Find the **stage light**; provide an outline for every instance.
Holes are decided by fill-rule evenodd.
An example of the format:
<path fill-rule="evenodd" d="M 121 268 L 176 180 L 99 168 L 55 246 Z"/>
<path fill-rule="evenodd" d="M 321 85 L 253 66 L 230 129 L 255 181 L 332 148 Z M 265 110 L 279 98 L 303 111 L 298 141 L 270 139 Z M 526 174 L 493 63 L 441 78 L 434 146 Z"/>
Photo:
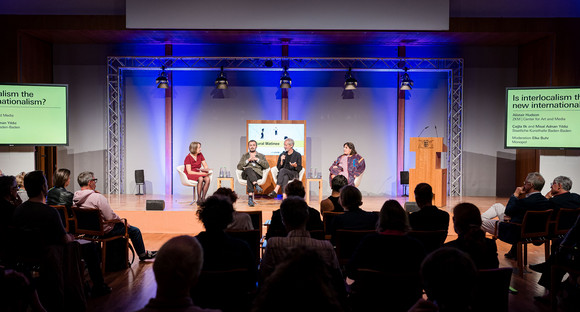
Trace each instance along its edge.
<path fill-rule="evenodd" d="M 227 89 L 228 87 L 228 81 L 224 73 L 223 68 L 222 66 L 221 69 L 221 70 L 218 76 L 215 81 L 215 86 L 216 84 L 217 89 Z"/>
<path fill-rule="evenodd" d="M 404 68 L 405 72 L 402 77 L 401 83 L 400 90 L 411 90 L 413 85 L 413 80 L 411 80 L 407 72 L 408 68 Z"/>
<path fill-rule="evenodd" d="M 280 88 L 286 89 L 291 88 L 291 84 L 292 82 L 287 70 L 287 67 L 284 67 L 284 71 L 280 80 Z"/>
<path fill-rule="evenodd" d="M 167 89 L 169 86 L 167 75 L 165 72 L 165 68 L 166 67 L 162 66 L 162 71 L 159 76 L 156 80 L 157 86 L 157 88 Z"/>
<path fill-rule="evenodd" d="M 348 72 L 345 76 L 345 80 L 344 87 L 345 90 L 355 90 L 357 87 L 358 83 L 356 79 L 352 76 L 352 72 L 350 66 Z"/>

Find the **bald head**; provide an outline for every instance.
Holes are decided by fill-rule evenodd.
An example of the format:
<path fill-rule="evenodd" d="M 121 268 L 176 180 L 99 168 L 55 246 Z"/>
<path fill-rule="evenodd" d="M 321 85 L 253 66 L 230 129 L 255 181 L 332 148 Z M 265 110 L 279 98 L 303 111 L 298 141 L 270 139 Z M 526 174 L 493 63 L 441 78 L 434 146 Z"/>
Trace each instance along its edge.
<path fill-rule="evenodd" d="M 172 238 L 163 245 L 159 250 L 153 265 L 153 269 L 158 286 L 157 293 L 157 297 L 179 297 L 188 296 L 190 288 L 194 285 L 198 278 L 203 264 L 203 250 L 196 238 L 184 235 Z"/>

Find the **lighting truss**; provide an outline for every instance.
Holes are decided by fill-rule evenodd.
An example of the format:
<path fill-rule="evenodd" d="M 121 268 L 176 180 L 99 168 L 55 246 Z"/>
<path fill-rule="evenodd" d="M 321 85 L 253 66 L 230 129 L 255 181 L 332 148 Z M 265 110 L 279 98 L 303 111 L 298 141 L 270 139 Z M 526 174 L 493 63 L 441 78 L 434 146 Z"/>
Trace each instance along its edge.
<path fill-rule="evenodd" d="M 107 58 L 107 80 L 108 106 L 106 119 L 108 125 L 107 129 L 106 192 L 110 194 L 117 194 L 124 193 L 125 159 L 125 107 L 123 95 L 123 72 L 129 70 L 160 70 L 163 66 L 166 71 L 220 70 L 222 66 L 230 71 L 282 71 L 285 65 L 293 71 L 344 71 L 350 68 L 355 71 L 392 72 L 402 72 L 405 67 L 411 72 L 448 72 L 448 99 L 447 112 L 448 116 L 447 135 L 447 142 L 448 148 L 447 161 L 448 175 L 447 188 L 449 197 L 462 195 L 462 142 L 463 110 L 463 59 L 459 58 L 311 58 L 299 57 L 293 58 L 283 57 L 144 57 L 113 56 Z M 272 66 L 266 66 L 266 61 L 272 61 Z"/>

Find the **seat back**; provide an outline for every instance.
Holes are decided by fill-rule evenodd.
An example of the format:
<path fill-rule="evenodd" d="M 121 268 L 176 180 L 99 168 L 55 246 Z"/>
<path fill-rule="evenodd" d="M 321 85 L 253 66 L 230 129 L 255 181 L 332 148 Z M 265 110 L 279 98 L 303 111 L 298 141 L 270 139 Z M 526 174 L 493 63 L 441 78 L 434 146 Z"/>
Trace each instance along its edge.
<path fill-rule="evenodd" d="M 262 229 L 263 225 L 262 220 L 262 212 L 261 210 L 258 210 L 254 211 L 241 211 L 239 212 L 246 213 L 250 216 L 253 228 L 260 231 L 260 236 L 262 236 Z"/>
<path fill-rule="evenodd" d="M 305 174 L 305 169 L 304 167 L 300 170 L 298 178 L 300 181 L 303 181 L 303 178 Z"/>
<path fill-rule="evenodd" d="M 262 178 L 258 179 L 257 182 L 258 185 L 264 185 L 267 180 L 267 178 L 270 173 L 271 168 L 267 168 L 262 171 Z M 244 186 L 247 185 L 247 180 L 243 179 L 242 176 L 243 171 L 241 170 L 236 169 L 235 174 L 236 172 L 237 181 L 238 179 L 239 184 L 244 185 Z"/>
<path fill-rule="evenodd" d="M 322 213 L 323 221 L 323 226 L 324 232 L 326 235 L 330 235 L 329 231 L 329 227 L 332 223 L 332 220 L 335 216 L 340 215 L 345 213 L 343 212 L 336 212 L 330 211 L 326 211 Z"/>
<path fill-rule="evenodd" d="M 238 169 L 235 170 L 237 181 L 238 179 L 238 183 L 245 186 L 246 184 L 247 186 L 247 180 L 243 179 L 242 176 L 243 171 Z"/>
<path fill-rule="evenodd" d="M 559 208 L 555 222 L 555 226 L 551 234 L 558 236 L 559 235 L 565 235 L 572 227 L 580 214 L 580 208 L 575 209 Z"/>
<path fill-rule="evenodd" d="M 70 228 L 69 223 L 70 219 L 69 219 L 67 210 L 65 206 L 63 205 L 51 205 L 51 207 L 55 208 L 59 214 L 63 225 L 67 233 L 70 233 Z"/>
<path fill-rule="evenodd" d="M 256 277 L 249 276 L 251 273 L 246 269 L 235 269 L 219 271 L 212 271 L 202 270 L 197 283 L 191 290 L 191 296 L 196 305 L 203 308 L 219 309 L 223 311 L 249 311 L 255 287 Z"/>
<path fill-rule="evenodd" d="M 521 239 L 531 239 L 536 238 L 547 237 L 549 233 L 549 224 L 553 210 L 549 209 L 544 211 L 527 211 L 524 216 L 521 227 Z"/>
<path fill-rule="evenodd" d="M 357 279 L 351 287 L 351 291 L 350 298 L 353 311 L 385 311 L 385 304 L 388 304 L 388 311 L 408 311 L 413 305 L 422 295 L 422 286 L 419 272 L 383 272 L 370 269 L 361 268 L 357 270 Z M 398 268 L 393 268 L 394 271 Z"/>
<path fill-rule="evenodd" d="M 340 264 L 346 264 L 350 259 L 352 255 L 364 237 L 377 232 L 374 230 L 349 230 L 339 229 L 335 233 L 336 237 L 333 237 L 336 247 L 336 253 Z"/>
<path fill-rule="evenodd" d="M 243 231 L 231 230 L 227 230 L 226 233 L 232 237 L 242 240 L 248 243 L 249 246 L 256 259 L 256 264 L 258 264 L 260 259 L 260 250 L 261 232 L 258 228 L 253 230 Z"/>
<path fill-rule="evenodd" d="M 275 183 L 277 181 L 277 177 L 279 172 L 279 170 L 276 166 L 269 168 Z M 302 181 L 305 173 L 305 168 L 303 167 L 299 173 L 298 175 L 298 179 L 301 181 Z M 262 176 L 266 176 L 265 174 Z"/>
<path fill-rule="evenodd" d="M 416 239 L 422 243 L 424 247 L 426 252 L 429 253 L 443 246 L 449 232 L 445 230 L 437 230 L 435 231 L 408 231 L 408 235 Z"/>
<path fill-rule="evenodd" d="M 499 268 L 497 269 L 479 270 L 477 288 L 472 306 L 474 312 L 485 312 L 489 311 L 508 312 L 508 301 L 509 289 L 513 268 Z"/>
<path fill-rule="evenodd" d="M 190 187 L 195 186 L 197 185 L 197 181 L 189 180 L 186 174 L 185 173 L 185 166 L 183 165 L 179 165 L 181 166 L 177 166 L 176 169 L 179 175 L 182 185 Z"/>
<path fill-rule="evenodd" d="M 419 211 L 420 211 L 420 209 L 417 204 L 416 202 L 412 202 L 408 201 L 410 202 L 405 202 L 404 207 L 405 210 L 408 214 L 413 213 Z"/>
<path fill-rule="evenodd" d="M 73 213 L 75 220 L 75 234 L 82 234 L 94 236 L 102 236 L 105 234 L 104 230 L 102 217 L 99 208 L 86 208 L 72 207 Z"/>
<path fill-rule="evenodd" d="M 359 187 L 360 184 L 362 180 L 362 176 L 364 175 L 364 170 L 359 176 L 354 179 L 354 185 L 355 187 Z"/>

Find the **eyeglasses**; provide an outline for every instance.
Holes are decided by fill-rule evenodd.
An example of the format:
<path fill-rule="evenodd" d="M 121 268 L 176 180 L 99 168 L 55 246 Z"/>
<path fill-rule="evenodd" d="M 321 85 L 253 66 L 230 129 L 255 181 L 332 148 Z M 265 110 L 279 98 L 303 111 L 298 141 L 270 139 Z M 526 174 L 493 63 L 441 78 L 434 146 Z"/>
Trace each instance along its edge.
<path fill-rule="evenodd" d="M 96 178 L 89 180 L 92 181 L 96 182 L 95 183 L 99 180 Z"/>

